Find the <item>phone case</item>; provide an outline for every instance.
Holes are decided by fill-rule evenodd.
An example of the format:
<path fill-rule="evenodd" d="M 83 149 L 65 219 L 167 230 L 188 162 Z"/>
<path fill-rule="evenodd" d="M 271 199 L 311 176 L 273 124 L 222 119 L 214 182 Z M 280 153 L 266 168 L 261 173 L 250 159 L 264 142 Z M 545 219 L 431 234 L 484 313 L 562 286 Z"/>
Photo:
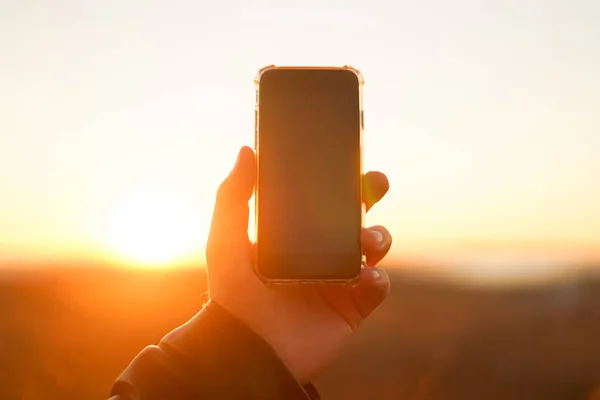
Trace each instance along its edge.
<path fill-rule="evenodd" d="M 359 83 L 360 128 L 360 170 L 363 175 L 363 158 L 362 156 L 363 150 L 364 117 L 363 96 L 364 77 L 359 70 L 351 66 L 347 65 L 339 67 L 331 66 L 281 66 L 269 65 L 260 69 L 257 73 L 254 80 L 255 91 L 254 149 L 257 156 L 257 169 L 258 167 L 260 146 L 258 141 L 259 121 L 259 101 L 260 81 L 263 74 L 267 71 L 275 69 L 286 70 L 347 70 L 352 72 L 357 76 Z M 358 279 L 358 275 L 350 279 L 274 279 L 266 277 L 261 274 L 257 264 L 257 246 L 254 244 L 253 267 L 256 275 L 267 285 L 300 284 L 341 284 L 345 285 L 355 283 Z M 258 184 L 256 184 L 254 191 L 254 222 L 253 243 L 257 243 L 258 229 L 258 205 L 259 197 L 257 192 Z M 361 223 L 363 228 L 365 223 L 366 209 L 364 201 L 362 207 Z M 362 261 L 362 266 L 366 268 L 366 258 L 363 254 Z M 361 193 L 362 191 L 362 178 L 361 180 Z"/>

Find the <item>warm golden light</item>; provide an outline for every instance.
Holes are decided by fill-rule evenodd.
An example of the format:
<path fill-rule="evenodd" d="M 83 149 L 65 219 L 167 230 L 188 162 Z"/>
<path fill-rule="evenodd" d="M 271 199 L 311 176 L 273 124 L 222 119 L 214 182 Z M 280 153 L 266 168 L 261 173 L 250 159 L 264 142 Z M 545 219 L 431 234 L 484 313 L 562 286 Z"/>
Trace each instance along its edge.
<path fill-rule="evenodd" d="M 110 253 L 123 261 L 145 267 L 164 267 L 181 261 L 190 255 L 201 245 L 194 233 L 192 217 L 193 211 L 179 199 L 164 193 L 145 193 L 135 195 L 123 202 L 121 206 L 116 209 L 107 226 L 106 242 Z"/>
<path fill-rule="evenodd" d="M 395 239 L 386 263 L 395 267 L 402 260 L 427 256 L 454 273 L 456 260 L 439 247 L 453 247 L 462 254 L 488 252 L 493 259 L 502 253 L 501 267 L 514 258 L 513 245 L 531 247 L 569 265 L 556 251 L 600 260 L 600 192 L 598 182 L 600 138 L 600 121 L 597 71 L 600 35 L 594 34 L 599 26 L 585 7 L 549 7 L 540 14 L 534 6 L 526 10 L 515 2 L 496 2 L 503 12 L 491 12 L 489 7 L 468 7 L 468 11 L 439 2 L 445 9 L 434 17 L 420 2 L 410 2 L 398 13 L 386 2 L 357 2 L 354 8 L 320 1 L 318 14 L 307 7 L 293 10 L 260 0 L 232 14 L 213 6 L 209 11 L 195 1 L 178 8 L 162 1 L 136 15 L 136 7 L 108 7 L 102 2 L 88 2 L 85 11 L 93 23 L 71 23 L 69 2 L 53 2 L 51 7 L 33 10 L 29 2 L 19 2 L 0 13 L 0 24 L 14 34 L 0 36 L 3 60 L 11 60 L 0 76 L 0 265 L 30 260 L 51 261 L 99 259 L 120 264 L 173 265 L 201 265 L 216 191 L 232 167 L 238 149 L 254 142 L 255 73 L 265 65 L 354 65 L 365 75 L 364 106 L 366 117 L 363 158 L 365 171 L 379 170 L 387 174 L 392 187 L 384 200 L 368 213 L 367 225 L 386 225 Z M 268 44 L 255 38 L 269 36 Z"/>

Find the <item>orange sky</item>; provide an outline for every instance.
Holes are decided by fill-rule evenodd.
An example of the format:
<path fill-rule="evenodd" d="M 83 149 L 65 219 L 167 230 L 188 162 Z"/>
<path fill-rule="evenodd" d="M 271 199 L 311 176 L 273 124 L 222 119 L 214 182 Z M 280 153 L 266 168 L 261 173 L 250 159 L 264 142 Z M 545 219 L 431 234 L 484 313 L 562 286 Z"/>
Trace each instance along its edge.
<path fill-rule="evenodd" d="M 509 249 L 535 242 L 536 246 L 566 253 L 589 252 L 600 242 L 600 79 L 600 26 L 593 17 L 600 11 L 596 2 L 552 4 L 538 0 L 526 4 L 435 0 L 416 3 L 309 1 L 294 10 L 269 0 L 214 3 L 209 8 L 192 1 L 156 3 L 129 0 L 100 2 L 76 1 L 53 4 L 14 2 L 0 14 L 2 59 L 0 72 L 0 259 L 11 259 L 110 255 L 120 259 L 167 260 L 202 257 L 216 187 L 232 165 L 239 146 L 252 143 L 254 90 L 252 80 L 257 69 L 269 63 L 284 65 L 355 65 L 365 75 L 365 167 L 387 172 L 393 185 L 388 197 L 368 215 L 369 224 L 386 224 L 396 237 L 392 257 L 440 253 L 449 246 L 468 253 L 474 244 Z M 163 234 L 149 232 L 153 226 L 162 227 Z"/>

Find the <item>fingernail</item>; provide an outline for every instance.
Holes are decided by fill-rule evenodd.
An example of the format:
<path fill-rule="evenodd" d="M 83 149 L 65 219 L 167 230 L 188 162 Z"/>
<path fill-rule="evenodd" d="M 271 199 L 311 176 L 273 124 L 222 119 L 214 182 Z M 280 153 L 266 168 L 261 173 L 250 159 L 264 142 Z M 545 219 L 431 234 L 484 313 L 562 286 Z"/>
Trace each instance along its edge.
<path fill-rule="evenodd" d="M 384 238 L 382 233 L 378 230 L 377 230 L 374 229 L 370 231 L 370 234 L 373 238 L 378 244 L 382 245 L 383 243 Z"/>
<path fill-rule="evenodd" d="M 369 268 L 370 273 L 372 276 L 372 280 L 375 281 L 379 280 L 379 279 L 381 276 L 380 272 L 377 269 L 373 268 Z"/>

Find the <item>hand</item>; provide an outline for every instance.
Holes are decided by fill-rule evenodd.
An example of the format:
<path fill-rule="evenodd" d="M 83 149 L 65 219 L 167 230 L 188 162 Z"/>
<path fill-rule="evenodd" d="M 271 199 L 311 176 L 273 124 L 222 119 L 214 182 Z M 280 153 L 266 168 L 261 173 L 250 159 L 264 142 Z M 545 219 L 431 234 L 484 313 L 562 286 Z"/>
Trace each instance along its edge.
<path fill-rule="evenodd" d="M 219 188 L 207 248 L 207 261 L 210 298 L 233 314 L 269 343 L 299 382 L 303 384 L 309 383 L 321 370 L 332 362 L 364 319 L 386 298 L 390 288 L 389 278 L 384 271 L 373 266 L 387 254 L 392 242 L 391 235 L 384 227 L 378 226 L 362 230 L 361 241 L 369 267 L 361 270 L 358 282 L 353 285 L 308 285 L 268 287 L 255 274 L 253 269 L 252 245 L 248 237 L 249 202 L 255 182 L 256 164 L 254 152 L 250 147 L 242 147 L 234 168 Z M 389 187 L 387 178 L 380 172 L 369 172 L 363 176 L 364 197 L 367 210 L 383 197 Z"/>

